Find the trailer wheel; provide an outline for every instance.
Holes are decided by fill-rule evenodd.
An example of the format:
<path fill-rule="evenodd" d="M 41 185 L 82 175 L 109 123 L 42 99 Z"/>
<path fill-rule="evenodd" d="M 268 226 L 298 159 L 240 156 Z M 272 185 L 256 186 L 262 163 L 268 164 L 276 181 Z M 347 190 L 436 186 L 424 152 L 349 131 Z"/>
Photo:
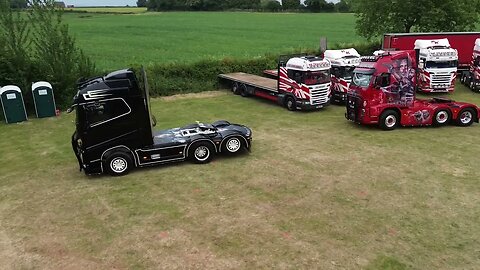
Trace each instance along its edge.
<path fill-rule="evenodd" d="M 466 108 L 459 112 L 456 122 L 458 126 L 470 126 L 473 122 L 475 119 L 475 113 L 473 109 L 471 108 Z"/>
<path fill-rule="evenodd" d="M 295 111 L 296 109 L 296 103 L 294 98 L 290 96 L 287 96 L 285 100 L 285 107 L 290 111 Z"/>
<path fill-rule="evenodd" d="M 230 154 L 234 154 L 240 152 L 243 146 L 241 138 L 235 136 L 228 139 L 227 139 L 223 145 L 222 150 L 222 152 Z"/>
<path fill-rule="evenodd" d="M 400 120 L 399 115 L 396 111 L 392 110 L 386 110 L 381 114 L 379 124 L 380 128 L 382 128 L 384 130 L 391 130 L 395 129 L 398 124 Z"/>
<path fill-rule="evenodd" d="M 199 143 L 195 143 L 190 147 L 189 156 L 190 160 L 194 162 L 194 163 L 203 164 L 210 162 L 214 154 L 214 151 L 213 147 L 211 143 L 201 142 L 197 142 Z"/>
<path fill-rule="evenodd" d="M 239 85 L 237 82 L 234 82 L 232 86 L 232 90 L 233 94 L 238 95 L 240 94 L 240 90 Z"/>
<path fill-rule="evenodd" d="M 476 86 L 476 81 L 478 81 L 474 78 L 473 78 L 470 80 L 469 87 L 472 91 L 477 91 Z"/>
<path fill-rule="evenodd" d="M 442 126 L 448 124 L 450 121 L 450 113 L 449 111 L 445 109 L 442 109 L 435 112 L 433 120 L 433 124 L 436 126 Z"/>
<path fill-rule="evenodd" d="M 115 152 L 111 154 L 105 159 L 105 160 L 103 165 L 105 169 L 109 174 L 113 176 L 117 176 L 126 175 L 130 171 L 133 166 L 133 162 L 131 157 L 129 154 L 122 152 Z"/>
<path fill-rule="evenodd" d="M 466 85 L 466 79 L 467 75 L 464 71 L 461 76 L 460 80 L 462 84 Z"/>
<path fill-rule="evenodd" d="M 242 97 L 248 97 L 247 86 L 244 84 L 240 84 L 239 88 L 239 92 Z"/>

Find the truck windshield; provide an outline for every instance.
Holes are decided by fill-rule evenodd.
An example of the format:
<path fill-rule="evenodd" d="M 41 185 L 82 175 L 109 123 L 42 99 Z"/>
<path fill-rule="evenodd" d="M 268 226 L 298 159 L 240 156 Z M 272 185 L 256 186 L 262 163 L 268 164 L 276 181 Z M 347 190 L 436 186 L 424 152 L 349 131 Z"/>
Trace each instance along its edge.
<path fill-rule="evenodd" d="M 452 68 L 457 67 L 457 62 L 459 61 L 454 60 L 452 61 L 427 61 L 426 64 L 426 68 Z"/>
<path fill-rule="evenodd" d="M 305 74 L 304 83 L 307 85 L 313 85 L 326 83 L 330 82 L 330 71 L 328 70 L 324 70 L 326 71 L 318 71 L 306 72 Z"/>
<path fill-rule="evenodd" d="M 344 67 L 343 71 L 342 69 L 341 77 L 342 77 L 347 80 L 351 80 L 352 78 L 353 72 L 355 68 L 354 66 L 346 66 L 348 67 Z"/>
<path fill-rule="evenodd" d="M 371 79 L 372 78 L 372 74 L 356 73 L 354 73 L 352 83 L 355 85 L 362 87 L 368 87 Z"/>

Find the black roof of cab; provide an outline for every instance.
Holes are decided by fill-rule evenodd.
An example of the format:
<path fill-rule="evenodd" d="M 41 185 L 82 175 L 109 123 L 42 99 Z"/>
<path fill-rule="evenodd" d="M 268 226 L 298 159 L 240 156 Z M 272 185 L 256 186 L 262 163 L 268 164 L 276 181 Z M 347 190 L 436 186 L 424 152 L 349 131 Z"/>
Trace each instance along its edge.
<path fill-rule="evenodd" d="M 112 98 L 116 96 L 134 96 L 141 95 L 141 90 L 138 86 L 134 71 L 131 69 L 122 69 L 99 77 L 95 77 L 86 79 L 82 78 L 77 83 L 78 91 L 74 98 L 73 103 L 74 106 L 82 103 L 108 98 Z"/>

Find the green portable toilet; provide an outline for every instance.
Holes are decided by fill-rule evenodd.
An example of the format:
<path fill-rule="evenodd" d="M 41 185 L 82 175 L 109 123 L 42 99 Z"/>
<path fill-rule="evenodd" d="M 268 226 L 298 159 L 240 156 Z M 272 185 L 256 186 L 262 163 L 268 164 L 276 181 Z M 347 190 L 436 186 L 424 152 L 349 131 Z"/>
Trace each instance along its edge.
<path fill-rule="evenodd" d="M 36 114 L 38 118 L 49 117 L 56 116 L 56 108 L 53 91 L 51 84 L 43 81 L 40 81 L 32 84 L 32 94 L 34 102 Z"/>
<path fill-rule="evenodd" d="M 1 87 L 0 92 L 0 98 L 4 116 L 5 116 L 6 123 L 14 123 L 28 120 L 25 108 L 22 94 L 20 88 L 17 86 L 11 85 Z"/>

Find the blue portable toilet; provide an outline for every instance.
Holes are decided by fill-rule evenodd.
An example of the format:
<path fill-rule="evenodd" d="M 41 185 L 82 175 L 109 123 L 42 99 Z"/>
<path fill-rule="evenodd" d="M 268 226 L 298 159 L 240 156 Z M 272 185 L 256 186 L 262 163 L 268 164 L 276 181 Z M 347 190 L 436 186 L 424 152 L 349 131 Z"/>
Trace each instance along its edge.
<path fill-rule="evenodd" d="M 56 108 L 53 91 L 52 85 L 49 83 L 44 81 L 40 81 L 32 84 L 32 93 L 36 114 L 38 118 L 49 117 L 56 116 Z"/>
<path fill-rule="evenodd" d="M 6 123 L 15 123 L 24 121 L 28 120 L 26 112 L 23 98 L 22 93 L 19 87 L 14 85 L 8 85 L 0 88 L 0 99 L 3 110 L 4 118 L 5 116 Z"/>

